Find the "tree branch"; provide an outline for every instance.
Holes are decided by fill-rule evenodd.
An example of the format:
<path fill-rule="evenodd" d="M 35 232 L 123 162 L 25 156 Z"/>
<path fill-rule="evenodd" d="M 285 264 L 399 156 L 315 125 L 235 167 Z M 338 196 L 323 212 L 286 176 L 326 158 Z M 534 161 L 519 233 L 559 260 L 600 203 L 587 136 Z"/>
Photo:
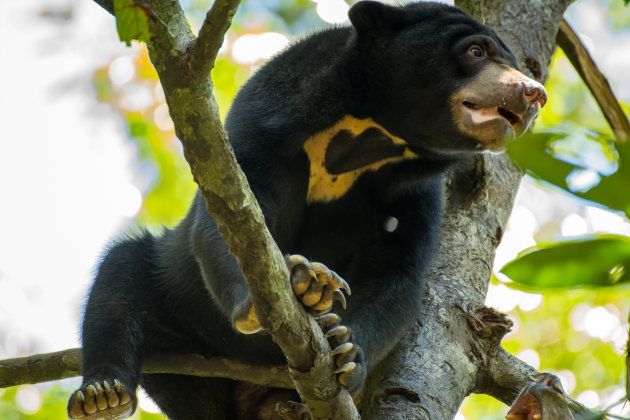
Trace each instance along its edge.
<path fill-rule="evenodd" d="M 538 373 L 534 368 L 499 347 L 497 347 L 493 357 L 489 361 L 487 368 L 486 383 L 478 385 L 478 390 L 492 396 L 508 405 L 512 403 L 516 398 L 521 390 L 533 382 L 535 377 Z"/>
<path fill-rule="evenodd" d="M 238 3 L 234 0 L 217 0 L 205 21 L 199 39 L 195 40 L 178 1 L 151 0 L 146 2 L 150 12 L 149 25 L 151 37 L 147 44 L 151 60 L 159 75 L 177 135 L 183 145 L 185 157 L 190 165 L 192 174 L 204 197 L 205 203 L 230 251 L 236 258 L 251 291 L 257 316 L 286 356 L 290 374 L 302 399 L 309 407 L 316 418 L 358 418 L 358 413 L 348 392 L 339 385 L 333 372 L 333 361 L 328 344 L 316 323 L 297 302 L 289 285 L 287 268 L 282 255 L 266 226 L 263 215 L 244 175 L 236 161 L 224 129 L 220 121 L 209 72 Z"/>
<path fill-rule="evenodd" d="M 382 420 L 407 418 L 436 420 L 453 418 L 465 397 L 473 392 L 491 393 L 509 405 L 524 385 L 532 382 L 535 370 L 511 358 L 501 365 L 493 364 L 493 359 L 501 352 L 500 339 L 509 326 L 504 317 L 483 307 L 491 272 L 495 249 L 501 239 L 522 175 L 505 155 L 485 155 L 469 168 L 465 176 L 450 180 L 450 185 L 459 185 L 463 178 L 468 183 L 465 189 L 474 193 L 460 203 L 450 198 L 442 228 L 440 244 L 428 277 L 423 311 L 419 315 L 418 328 L 410 332 L 370 378 L 362 411 L 363 417 Z M 556 33 L 569 0 L 541 0 L 534 5 L 528 0 L 460 0 L 455 3 L 495 29 L 516 55 L 520 68 L 540 81 L 544 81 L 555 44 Z"/>
<path fill-rule="evenodd" d="M 477 392 L 481 392 L 490 395 L 510 406 L 523 390 L 540 389 L 540 384 L 535 381 L 535 377 L 540 374 L 536 370 L 500 347 L 496 347 L 494 353 L 486 367 L 484 378 L 488 383 L 478 386 Z M 588 409 L 568 396 L 562 399 L 545 398 L 539 390 L 539 403 L 548 405 L 547 409 L 555 411 L 568 412 L 577 417 L 592 414 Z M 555 416 L 559 419 L 568 419 L 569 417 Z M 550 415 L 546 420 L 554 420 Z M 556 407 L 549 406 L 554 404 Z"/>
<path fill-rule="evenodd" d="M 625 115 L 606 78 L 600 71 L 587 50 L 577 35 L 566 20 L 563 18 L 556 40 L 557 43 L 564 52 L 590 91 L 597 102 L 616 137 L 620 141 L 626 141 L 630 139 L 630 123 L 627 116 Z"/>
<path fill-rule="evenodd" d="M 142 371 L 146 373 L 159 373 L 191 375 L 205 377 L 218 377 L 250 382 L 255 384 L 281 388 L 295 388 L 286 366 L 269 366 L 253 365 L 233 360 L 222 358 L 208 358 L 195 354 L 158 354 L 146 356 Z M 4 360 L 0 361 L 0 388 L 26 384 L 31 384 L 79 376 L 81 361 L 80 349 L 76 348 L 57 352 Z"/>
<path fill-rule="evenodd" d="M 191 53 L 193 65 L 197 71 L 201 73 L 208 72 L 212 69 L 217 53 L 223 42 L 223 36 L 230 25 L 230 22 L 238 7 L 240 0 L 215 0 L 214 4 L 207 14 L 198 35 L 197 40 Z"/>

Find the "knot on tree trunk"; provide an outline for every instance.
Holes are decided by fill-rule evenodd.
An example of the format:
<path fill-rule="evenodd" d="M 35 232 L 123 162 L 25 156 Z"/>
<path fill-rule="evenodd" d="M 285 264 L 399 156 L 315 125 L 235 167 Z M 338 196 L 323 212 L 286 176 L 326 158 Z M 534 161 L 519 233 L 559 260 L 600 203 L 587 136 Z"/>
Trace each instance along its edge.
<path fill-rule="evenodd" d="M 481 338 L 488 340 L 492 343 L 499 343 L 502 339 L 513 327 L 513 322 L 509 319 L 507 315 L 489 307 L 472 305 L 466 309 L 462 309 L 466 317 L 468 324 L 475 334 Z"/>

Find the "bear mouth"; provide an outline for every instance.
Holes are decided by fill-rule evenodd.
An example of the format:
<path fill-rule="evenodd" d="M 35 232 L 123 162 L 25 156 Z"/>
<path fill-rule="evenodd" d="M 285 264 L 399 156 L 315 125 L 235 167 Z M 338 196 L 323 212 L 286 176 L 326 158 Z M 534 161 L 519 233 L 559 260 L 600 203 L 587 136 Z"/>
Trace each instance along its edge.
<path fill-rule="evenodd" d="M 471 117 L 472 122 L 475 124 L 480 124 L 489 121 L 498 119 L 503 121 L 513 128 L 516 133 L 517 131 L 517 127 L 522 126 L 523 120 L 519 115 L 502 106 L 490 107 L 483 107 L 471 101 L 463 101 L 462 105 L 463 105 L 467 112 Z"/>

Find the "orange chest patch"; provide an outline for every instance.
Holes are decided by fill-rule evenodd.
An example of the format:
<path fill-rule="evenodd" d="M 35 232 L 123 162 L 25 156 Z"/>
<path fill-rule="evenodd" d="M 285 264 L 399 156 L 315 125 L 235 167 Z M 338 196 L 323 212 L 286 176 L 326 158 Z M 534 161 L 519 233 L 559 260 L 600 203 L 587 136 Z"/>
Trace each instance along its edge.
<path fill-rule="evenodd" d="M 306 141 L 303 148 L 307 155 L 310 163 L 310 172 L 307 199 L 307 203 L 320 202 L 329 202 L 340 198 L 345 195 L 359 178 L 366 172 L 378 170 L 385 165 L 400 162 L 404 160 L 416 158 L 416 154 L 409 149 L 407 143 L 402 139 L 393 135 L 371 119 L 360 119 L 347 115 L 334 125 L 315 134 Z"/>

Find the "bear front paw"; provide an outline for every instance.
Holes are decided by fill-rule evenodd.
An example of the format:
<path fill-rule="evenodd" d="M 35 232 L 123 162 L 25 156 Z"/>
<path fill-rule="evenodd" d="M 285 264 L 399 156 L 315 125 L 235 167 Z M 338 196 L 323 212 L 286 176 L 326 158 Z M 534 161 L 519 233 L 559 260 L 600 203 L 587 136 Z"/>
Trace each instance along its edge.
<path fill-rule="evenodd" d="M 341 319 L 336 313 L 329 313 L 316 318 L 316 320 L 322 330 L 330 345 L 336 368 L 335 372 L 339 383 L 348 389 L 350 393 L 354 396 L 361 390 L 364 384 L 367 372 L 361 347 L 357 344 L 352 342 L 352 333 L 349 327 L 341 324 Z"/>
<path fill-rule="evenodd" d="M 344 291 L 350 296 L 351 292 L 349 284 L 336 273 L 328 268 L 323 264 L 315 262 L 309 262 L 305 257 L 298 255 L 286 255 L 285 260 L 290 273 L 290 279 L 293 291 L 308 312 L 314 315 L 321 315 L 330 312 L 334 301 L 338 301 L 345 310 L 346 306 L 346 301 Z"/>
<path fill-rule="evenodd" d="M 83 419 L 87 420 L 108 419 L 123 419 L 132 415 L 136 408 L 137 402 L 135 394 L 121 383 L 118 379 L 108 379 L 85 382 L 81 388 L 73 393 L 69 399 L 67 411 L 69 419 Z"/>

